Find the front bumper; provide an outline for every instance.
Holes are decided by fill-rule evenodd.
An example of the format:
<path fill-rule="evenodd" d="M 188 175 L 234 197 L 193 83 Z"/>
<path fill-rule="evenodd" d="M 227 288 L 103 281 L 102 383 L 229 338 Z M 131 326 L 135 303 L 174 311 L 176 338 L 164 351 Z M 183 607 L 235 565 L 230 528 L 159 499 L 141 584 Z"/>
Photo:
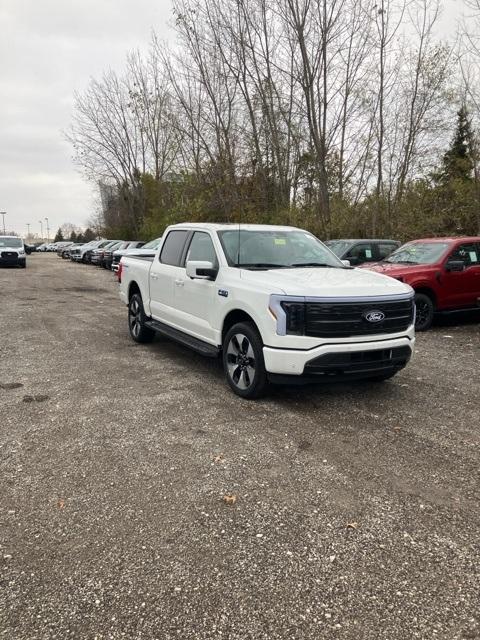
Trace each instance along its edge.
<path fill-rule="evenodd" d="M 273 381 L 274 376 L 296 379 L 305 382 L 325 382 L 343 379 L 358 379 L 372 377 L 396 372 L 406 366 L 413 353 L 415 341 L 414 337 L 403 336 L 398 338 L 366 342 L 323 344 L 310 350 L 282 349 L 264 347 L 263 352 L 266 369 Z"/>
<path fill-rule="evenodd" d="M 13 252 L 4 252 L 0 254 L 0 266 L 18 266 L 25 263 L 26 259 L 25 255 L 21 256 L 17 253 Z"/>

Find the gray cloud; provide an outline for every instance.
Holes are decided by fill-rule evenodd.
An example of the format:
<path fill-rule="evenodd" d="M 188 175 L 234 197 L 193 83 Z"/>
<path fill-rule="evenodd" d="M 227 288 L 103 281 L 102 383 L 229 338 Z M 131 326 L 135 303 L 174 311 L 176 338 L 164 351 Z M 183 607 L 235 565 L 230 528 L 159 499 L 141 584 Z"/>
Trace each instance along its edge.
<path fill-rule="evenodd" d="M 42 0 L 2 0 L 0 7 L 0 23 L 3 27 L 0 48 L 0 211 L 7 211 L 6 227 L 25 235 L 27 222 L 31 224 L 31 229 L 39 234 L 40 226 L 38 221 L 48 217 L 53 231 L 65 221 L 83 225 L 94 212 L 94 187 L 86 182 L 73 165 L 70 145 L 63 139 L 62 132 L 70 124 L 74 91 L 84 89 L 91 77 L 99 76 L 106 68 L 122 70 L 127 51 L 148 46 L 152 27 L 164 38 L 167 34 L 167 22 L 170 17 L 170 0 Z"/>

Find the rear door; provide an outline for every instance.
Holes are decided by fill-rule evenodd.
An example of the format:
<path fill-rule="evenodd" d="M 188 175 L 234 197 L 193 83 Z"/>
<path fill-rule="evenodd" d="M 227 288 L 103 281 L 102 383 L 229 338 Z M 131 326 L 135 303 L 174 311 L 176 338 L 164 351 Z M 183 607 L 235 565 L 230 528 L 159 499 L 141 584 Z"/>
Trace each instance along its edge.
<path fill-rule="evenodd" d="M 194 261 L 198 260 L 211 262 L 218 269 L 218 260 L 212 239 L 209 233 L 205 231 L 195 231 L 189 239 L 188 246 L 184 256 L 181 272 L 174 284 L 174 304 L 177 317 L 178 327 L 185 332 L 208 342 L 215 343 L 215 334 L 212 323 L 214 305 L 218 287 L 214 280 L 192 279 L 186 275 L 186 262 L 190 260 Z"/>
<path fill-rule="evenodd" d="M 444 272 L 442 276 L 442 284 L 446 294 L 446 305 L 453 308 L 458 307 L 469 307 L 476 306 L 477 300 L 480 296 L 480 248 L 478 244 L 470 242 L 471 243 L 461 243 L 455 246 L 448 256 L 444 264 Z M 464 270 L 459 272 L 451 271 L 447 271 L 447 265 L 449 260 L 459 261 L 463 261 L 465 265 Z"/>
<path fill-rule="evenodd" d="M 182 262 L 186 241 L 190 233 L 187 229 L 177 229 L 168 232 L 158 257 L 154 258 L 149 274 L 150 308 L 152 316 L 158 320 L 174 326 L 178 325 L 177 314 L 174 305 L 174 290 L 176 281 L 185 277 L 184 268 L 180 266 Z"/>

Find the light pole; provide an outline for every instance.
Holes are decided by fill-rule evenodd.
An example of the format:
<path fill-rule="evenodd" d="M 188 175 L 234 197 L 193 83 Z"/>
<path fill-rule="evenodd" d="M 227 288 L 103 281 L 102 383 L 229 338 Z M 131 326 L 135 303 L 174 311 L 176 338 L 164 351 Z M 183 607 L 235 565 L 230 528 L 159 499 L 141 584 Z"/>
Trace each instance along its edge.
<path fill-rule="evenodd" d="M 3 218 L 3 231 L 4 235 L 6 235 L 5 220 L 6 212 L 0 212 L 0 216 L 1 214 Z"/>
<path fill-rule="evenodd" d="M 49 242 L 49 224 L 48 217 L 45 217 L 46 224 L 47 236 L 47 242 Z"/>
<path fill-rule="evenodd" d="M 41 226 L 41 237 L 42 241 L 44 241 L 43 230 L 43 224 L 42 220 L 39 220 L 39 222 Z"/>
<path fill-rule="evenodd" d="M 28 223 L 26 224 L 27 228 L 27 238 L 30 238 L 30 223 Z"/>

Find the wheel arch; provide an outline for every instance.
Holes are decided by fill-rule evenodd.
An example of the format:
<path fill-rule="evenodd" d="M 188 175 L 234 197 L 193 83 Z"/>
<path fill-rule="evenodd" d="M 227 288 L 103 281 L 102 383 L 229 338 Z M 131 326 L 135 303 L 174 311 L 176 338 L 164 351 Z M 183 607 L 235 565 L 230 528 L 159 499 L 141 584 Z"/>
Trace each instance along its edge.
<path fill-rule="evenodd" d="M 241 309 L 231 309 L 226 315 L 223 320 L 222 327 L 221 336 L 222 346 L 226 334 L 231 327 L 240 322 L 249 322 L 253 323 L 258 332 L 261 333 L 258 324 L 255 320 L 251 314 Z"/>
<path fill-rule="evenodd" d="M 411 285 L 416 293 L 414 294 L 420 293 L 425 295 L 429 297 L 432 301 L 435 309 L 437 308 L 437 297 L 435 292 L 428 284 L 421 284 L 415 285 Z"/>
<path fill-rule="evenodd" d="M 140 294 L 141 298 L 142 296 L 141 290 L 140 288 L 136 281 L 132 281 L 129 283 L 128 292 L 128 300 L 130 301 L 132 296 L 136 293 Z"/>

